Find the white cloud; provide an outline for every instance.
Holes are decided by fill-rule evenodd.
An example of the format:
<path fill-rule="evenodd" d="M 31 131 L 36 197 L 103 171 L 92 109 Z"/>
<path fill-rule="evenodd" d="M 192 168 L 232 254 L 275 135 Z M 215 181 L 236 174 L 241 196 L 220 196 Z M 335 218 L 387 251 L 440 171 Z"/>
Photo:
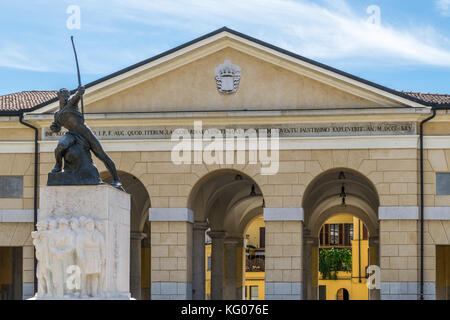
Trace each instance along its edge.
<path fill-rule="evenodd" d="M 41 64 L 36 64 L 30 56 L 26 53 L 26 49 L 18 45 L 9 43 L 0 47 L 0 66 L 3 67 L 13 68 L 25 70 L 36 71 L 49 71 L 47 67 L 46 67 Z"/>
<path fill-rule="evenodd" d="M 437 34 L 432 27 L 417 27 L 405 26 L 405 29 L 396 29 L 382 22 L 380 27 L 367 23 L 368 16 L 365 11 L 356 15 L 345 0 L 322 0 L 321 5 L 305 0 L 296 1 L 290 0 L 231 0 L 227 1 L 181 0 L 170 1 L 156 0 L 149 2 L 137 0 L 115 0 L 126 11 L 129 19 L 156 26 L 160 24 L 173 29 L 195 32 L 199 29 L 203 30 L 205 25 L 226 25 L 246 33 L 244 30 L 258 30 L 259 34 L 264 36 L 263 40 L 278 45 L 307 57 L 319 59 L 365 58 L 404 64 L 423 64 L 450 67 L 450 49 L 448 37 Z M 449 4 L 450 0 L 440 0 Z"/>
<path fill-rule="evenodd" d="M 383 21 L 383 8 L 381 8 L 381 25 L 377 26 L 367 23 L 368 16 L 364 7 L 360 12 L 355 12 L 346 0 L 229 0 L 225 1 L 215 0 L 116 0 L 112 1 L 84 1 L 80 4 L 83 18 L 77 44 L 81 73 L 106 74 L 173 47 L 163 35 L 177 35 L 176 39 L 190 40 L 191 36 L 204 34 L 222 26 L 226 26 L 307 57 L 342 66 L 349 63 L 403 65 L 422 65 L 450 67 L 450 38 L 429 26 L 418 26 L 406 25 L 395 28 Z M 28 41 L 16 42 L 12 40 L 0 44 L 0 66 L 42 71 L 74 72 L 73 54 L 68 35 L 63 32 L 52 34 L 59 22 L 49 22 L 48 29 L 36 30 L 38 36 Z M 443 11 L 450 10 L 450 0 L 435 1 Z"/>
<path fill-rule="evenodd" d="M 436 3 L 437 8 L 438 8 L 443 16 L 450 17 L 450 0 L 437 0 Z"/>

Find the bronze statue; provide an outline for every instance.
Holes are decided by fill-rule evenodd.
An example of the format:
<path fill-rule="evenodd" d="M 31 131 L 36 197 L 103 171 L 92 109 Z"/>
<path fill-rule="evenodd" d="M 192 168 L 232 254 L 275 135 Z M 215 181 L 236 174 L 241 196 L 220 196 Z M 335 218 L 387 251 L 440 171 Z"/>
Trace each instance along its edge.
<path fill-rule="evenodd" d="M 80 86 L 74 96 L 70 99 L 70 92 L 64 88 L 59 90 L 58 95 L 60 110 L 55 113 L 54 117 L 54 121 L 50 127 L 53 132 L 59 132 L 62 126 L 69 130 L 59 141 L 55 152 L 56 164 L 48 176 L 48 185 L 93 185 L 102 183 L 97 169 L 92 161 L 90 150 L 94 153 L 96 157 L 103 162 L 113 178 L 112 186 L 117 188 L 123 190 L 113 161 L 105 152 L 100 143 L 91 130 L 84 122 L 83 116 L 78 107 L 78 103 L 85 91 L 84 86 Z M 64 160 L 64 169 L 63 166 L 63 158 Z"/>

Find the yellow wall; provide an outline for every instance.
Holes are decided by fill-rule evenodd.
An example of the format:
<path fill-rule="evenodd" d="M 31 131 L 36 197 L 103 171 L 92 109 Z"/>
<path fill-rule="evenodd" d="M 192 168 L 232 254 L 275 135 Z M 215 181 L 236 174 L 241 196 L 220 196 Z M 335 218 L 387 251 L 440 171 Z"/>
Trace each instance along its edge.
<path fill-rule="evenodd" d="M 263 272 L 246 272 L 245 277 L 245 284 L 247 292 L 247 300 L 251 299 L 250 298 L 250 286 L 258 286 L 258 300 L 264 300 L 265 298 L 265 273 Z"/>
<path fill-rule="evenodd" d="M 343 288 L 348 291 L 350 300 L 367 300 L 369 296 L 369 292 L 366 284 L 365 269 L 369 262 L 368 240 L 364 240 L 358 241 L 358 223 L 360 223 L 361 237 L 362 238 L 363 223 L 360 219 L 348 214 L 341 214 L 332 217 L 325 222 L 326 224 L 333 223 L 353 223 L 353 230 L 352 251 L 352 272 L 344 272 L 342 271 L 337 273 L 338 280 L 321 280 L 321 276 L 319 272 L 319 285 L 326 285 L 326 300 L 335 300 L 339 289 Z M 359 280 L 358 263 L 359 265 L 359 251 L 361 254 L 361 283 Z"/>
<path fill-rule="evenodd" d="M 211 257 L 211 244 L 206 244 L 205 247 L 205 293 L 207 300 L 211 292 L 211 272 L 212 271 L 208 270 L 208 258 Z"/>
<path fill-rule="evenodd" d="M 247 240 L 247 245 L 251 245 L 256 247 L 257 248 L 261 248 L 260 239 L 260 228 L 266 227 L 265 226 L 263 216 L 261 215 L 252 220 L 244 232 L 244 236 L 249 235 L 248 239 Z"/>

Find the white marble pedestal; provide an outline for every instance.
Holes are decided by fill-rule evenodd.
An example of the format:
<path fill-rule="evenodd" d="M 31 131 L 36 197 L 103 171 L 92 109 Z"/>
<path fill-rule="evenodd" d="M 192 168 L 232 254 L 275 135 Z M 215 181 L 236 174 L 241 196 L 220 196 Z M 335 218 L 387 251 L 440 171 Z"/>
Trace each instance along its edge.
<path fill-rule="evenodd" d="M 106 261 L 103 278 L 104 295 L 86 298 L 91 299 L 130 299 L 129 283 L 130 279 L 130 195 L 124 192 L 105 184 L 106 185 L 76 186 L 46 186 L 40 188 L 40 208 L 38 216 L 38 225 L 40 221 L 47 222 L 53 220 L 59 221 L 63 219 L 70 221 L 70 219 L 83 217 L 93 219 L 102 226 L 99 229 L 103 235 L 104 243 L 104 254 Z M 77 293 L 66 295 L 66 289 L 64 289 L 65 297 L 48 296 L 40 297 L 42 299 L 78 299 L 87 297 L 79 297 Z M 82 235 L 88 233 L 87 228 L 77 233 Z M 48 249 L 51 264 L 52 258 L 51 253 Z M 72 254 L 77 254 L 75 249 Z M 68 231 L 71 227 L 69 222 Z"/>

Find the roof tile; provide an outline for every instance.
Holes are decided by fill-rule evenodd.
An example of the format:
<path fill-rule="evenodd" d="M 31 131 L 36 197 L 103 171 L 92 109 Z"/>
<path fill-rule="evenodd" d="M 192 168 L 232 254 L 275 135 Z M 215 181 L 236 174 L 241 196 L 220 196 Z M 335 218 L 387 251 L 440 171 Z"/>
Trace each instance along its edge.
<path fill-rule="evenodd" d="M 54 98 L 58 95 L 56 90 L 52 90 L 50 91 L 24 91 L 0 96 L 0 111 L 17 111 L 30 108 L 40 104 Z"/>

